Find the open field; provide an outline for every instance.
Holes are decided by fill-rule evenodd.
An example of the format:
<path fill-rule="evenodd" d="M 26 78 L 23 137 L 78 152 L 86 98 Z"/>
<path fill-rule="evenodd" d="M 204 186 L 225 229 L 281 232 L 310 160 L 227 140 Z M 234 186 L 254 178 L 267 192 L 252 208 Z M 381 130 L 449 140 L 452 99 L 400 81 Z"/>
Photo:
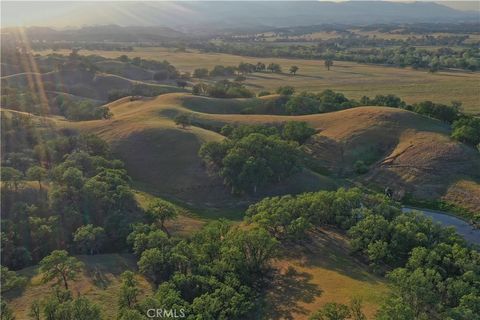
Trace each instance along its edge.
<path fill-rule="evenodd" d="M 291 65 L 297 65 L 300 69 L 295 77 L 288 74 L 255 73 L 247 76 L 246 85 L 257 92 L 263 90 L 274 91 L 278 86 L 291 85 L 301 91 L 321 91 L 325 89 L 331 89 L 341 91 L 349 97 L 358 99 L 364 95 L 373 96 L 380 94 L 396 94 L 409 103 L 413 103 L 426 100 L 442 103 L 449 103 L 453 100 L 462 101 L 465 112 L 480 114 L 480 73 L 476 72 L 453 71 L 432 73 L 412 69 L 360 64 L 351 62 L 336 61 L 332 69 L 328 72 L 323 65 L 323 61 L 313 60 L 244 57 L 235 55 L 225 54 L 190 52 L 177 52 L 163 48 L 135 48 L 133 52 L 88 50 L 79 51 L 84 55 L 95 54 L 110 58 L 115 58 L 125 54 L 131 58 L 139 56 L 146 59 L 161 60 L 167 60 L 180 70 L 190 72 L 197 68 L 204 67 L 210 69 L 219 64 L 226 65 L 238 65 L 239 61 L 254 63 L 259 61 L 280 63 L 285 73 Z M 68 50 L 61 50 L 54 53 L 69 54 Z M 48 54 L 53 52 L 49 50 L 37 52 L 41 54 Z"/>
<path fill-rule="evenodd" d="M 363 311 L 368 319 L 372 319 L 379 305 L 385 297 L 388 291 L 385 279 L 376 276 L 369 272 L 367 266 L 349 255 L 349 247 L 347 239 L 337 231 L 324 229 L 314 232 L 308 245 L 285 248 L 283 256 L 274 264 L 278 269 L 278 274 L 267 295 L 267 302 L 270 308 L 265 311 L 269 319 L 307 319 L 310 314 L 318 309 L 327 302 L 334 302 L 348 304 L 352 298 L 362 299 L 363 305 Z"/>

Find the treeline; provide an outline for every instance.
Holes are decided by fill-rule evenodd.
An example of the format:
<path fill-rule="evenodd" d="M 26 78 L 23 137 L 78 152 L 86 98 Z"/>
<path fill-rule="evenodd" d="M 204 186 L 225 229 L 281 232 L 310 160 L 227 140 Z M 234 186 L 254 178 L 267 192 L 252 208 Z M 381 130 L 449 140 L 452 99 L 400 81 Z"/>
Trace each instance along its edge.
<path fill-rule="evenodd" d="M 215 65 L 210 71 L 206 68 L 199 68 L 195 69 L 193 73 L 193 77 L 197 78 L 216 77 L 227 77 L 236 75 L 245 75 L 250 73 L 259 72 L 264 72 L 281 73 L 283 68 L 277 63 L 273 63 L 266 64 L 262 62 L 258 62 L 255 64 L 250 63 L 240 62 L 238 66 L 233 66 Z"/>
<path fill-rule="evenodd" d="M 199 154 L 210 168 L 223 179 L 225 184 L 231 188 L 232 193 L 240 194 L 245 193 L 255 193 L 261 188 L 269 184 L 281 182 L 301 169 L 301 151 L 299 146 L 315 133 L 315 129 L 309 128 L 305 122 L 296 122 L 290 121 L 278 127 L 257 125 L 242 125 L 235 127 L 227 125 L 221 129 L 221 133 L 228 138 L 220 142 L 209 142 L 202 145 Z"/>
<path fill-rule="evenodd" d="M 316 46 L 308 45 L 271 45 L 264 43 L 233 42 L 213 43 L 214 42 L 205 43 L 191 44 L 197 49 L 207 52 L 214 52 L 256 57 L 274 57 L 289 58 L 312 59 L 330 59 L 344 61 L 352 61 L 362 63 L 385 64 L 400 67 L 411 67 L 419 69 L 426 69 L 433 72 L 447 68 L 458 68 L 473 71 L 480 69 L 480 50 L 475 47 L 467 47 L 456 50 L 447 47 L 436 49 L 431 49 L 417 48 L 412 46 L 390 47 L 382 48 L 362 47 L 360 48 L 352 47 L 348 44 L 340 45 L 336 43 L 348 41 L 343 38 L 337 41 L 329 40 L 320 41 Z"/>
<path fill-rule="evenodd" d="M 2 117 L 2 170 L 1 174 L 2 188 L 2 264 L 12 269 L 20 269 L 35 263 L 55 249 L 67 249 L 72 252 L 81 253 L 91 253 L 121 251 L 125 244 L 125 239 L 130 231 L 129 225 L 138 218 L 139 211 L 130 186 L 130 179 L 124 170 L 122 162 L 113 158 L 106 143 L 93 135 L 80 135 L 74 132 L 66 131 L 58 133 L 51 129 L 52 123 L 42 128 L 29 116 L 13 113 L 7 117 Z"/>
<path fill-rule="evenodd" d="M 400 207 L 381 196 L 365 195 L 358 189 L 340 190 L 333 192 L 320 192 L 289 196 L 267 198 L 250 207 L 247 212 L 247 221 L 264 228 L 279 241 L 297 241 L 307 238 L 311 229 L 327 226 L 333 226 L 346 230 L 351 241 L 353 251 L 365 255 L 374 271 L 386 274 L 392 286 L 392 291 L 376 315 L 376 319 L 473 319 L 479 314 L 480 288 L 477 280 L 480 275 L 480 255 L 476 250 L 471 248 L 450 228 L 442 228 L 420 213 L 402 213 Z M 311 319 L 347 319 L 349 312 L 345 312 L 347 306 L 329 304 L 326 308 L 344 312 L 344 316 L 335 318 L 323 317 Z M 317 315 L 326 314 L 321 309 Z"/>

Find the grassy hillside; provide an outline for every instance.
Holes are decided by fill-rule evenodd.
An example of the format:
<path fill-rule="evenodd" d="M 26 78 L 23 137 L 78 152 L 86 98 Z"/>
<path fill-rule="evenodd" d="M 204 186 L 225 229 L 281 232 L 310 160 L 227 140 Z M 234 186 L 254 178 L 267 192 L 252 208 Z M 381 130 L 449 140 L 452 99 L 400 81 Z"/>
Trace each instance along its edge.
<path fill-rule="evenodd" d="M 118 309 L 118 296 L 120 288 L 120 274 L 127 270 L 136 270 L 136 262 L 133 256 L 128 254 L 101 254 L 103 255 L 85 256 L 76 256 L 83 262 L 85 266 L 81 274 L 75 282 L 71 282 L 71 290 L 74 295 L 80 294 L 85 296 L 100 306 L 104 319 L 115 319 Z M 19 275 L 27 277 L 28 281 L 25 288 L 6 293 L 5 297 L 9 300 L 9 304 L 18 319 L 29 319 L 28 314 L 31 303 L 35 300 L 44 298 L 51 290 L 51 284 L 41 284 L 41 277 L 36 266 L 20 270 Z M 143 276 L 139 275 L 137 277 L 143 295 L 152 293 L 152 287 Z"/>
<path fill-rule="evenodd" d="M 48 91 L 66 93 L 85 98 L 107 101 L 108 93 L 113 90 L 129 90 L 135 85 L 143 85 L 155 89 L 158 93 L 181 92 L 186 91 L 178 87 L 168 85 L 154 84 L 130 79 L 122 76 L 105 73 L 95 73 L 87 71 L 75 70 L 63 70 L 61 71 L 54 71 L 43 73 L 28 72 L 15 74 L 2 77 L 1 80 L 3 85 L 21 88 L 28 88 L 32 89 L 37 85 L 39 92 Z"/>
<path fill-rule="evenodd" d="M 335 230 L 322 229 L 311 235 L 312 240 L 308 245 L 286 247 L 281 257 L 275 264 L 278 269 L 277 277 L 268 290 L 266 316 L 271 319 L 307 319 L 310 314 L 328 302 L 334 302 L 348 304 L 353 297 L 363 300 L 363 310 L 368 319 L 372 319 L 379 305 L 385 297 L 388 291 L 385 279 L 375 276 L 367 271 L 367 267 L 361 262 L 349 255 L 349 246 L 346 238 Z"/>
<path fill-rule="evenodd" d="M 108 105 L 114 115 L 113 119 L 73 123 L 60 120 L 59 124 L 97 133 L 111 143 L 113 149 L 126 163 L 127 168 L 139 188 L 191 207 L 209 208 L 209 215 L 225 214 L 224 209 L 232 210 L 232 217 L 239 217 L 236 208 L 245 206 L 251 199 L 232 197 L 219 179 L 208 173 L 197 153 L 202 143 L 224 139 L 218 133 L 203 128 L 218 128 L 227 123 L 279 123 L 293 120 L 307 122 L 319 132 L 305 144 L 305 149 L 315 161 L 315 165 L 330 173 L 330 178 L 306 170 L 294 176 L 284 183 L 265 190 L 259 196 L 271 194 L 297 193 L 303 191 L 336 188 L 335 180 L 349 178 L 383 190 L 387 185 L 400 195 L 410 194 L 416 197 L 432 199 L 443 197 L 460 205 L 472 208 L 471 202 L 457 195 L 465 190 L 458 181 L 468 179 L 475 190 L 480 180 L 480 155 L 475 150 L 450 139 L 448 126 L 438 121 L 405 110 L 382 107 L 361 107 L 331 113 L 300 116 L 245 115 L 236 113 L 245 105 L 261 104 L 258 99 L 215 99 L 175 93 L 154 98 L 132 101 L 128 98 L 121 99 Z M 180 112 L 191 112 L 196 125 L 185 129 L 176 126 L 172 119 Z M 355 174 L 354 163 L 361 160 L 369 165 L 369 172 L 364 175 Z M 480 210 L 475 204 L 473 210 Z"/>
<path fill-rule="evenodd" d="M 59 127 L 66 126 L 96 133 L 111 143 L 114 152 L 125 161 L 128 172 L 133 177 L 138 188 L 154 194 L 163 196 L 174 202 L 180 202 L 187 207 L 209 209 L 205 213 L 212 217 L 225 216 L 238 219 L 241 215 L 237 208 L 243 208 L 250 202 L 269 194 L 296 193 L 321 189 L 334 189 L 337 185 L 333 180 L 306 170 L 295 175 L 283 184 L 264 190 L 255 198 L 248 199 L 233 197 L 220 179 L 208 173 L 197 153 L 204 142 L 220 140 L 224 138 L 216 132 L 193 126 L 185 129 L 176 126 L 172 119 L 178 112 L 191 111 L 181 105 L 181 100 L 189 95 L 181 94 L 167 94 L 156 98 L 132 101 L 128 97 L 114 102 L 108 105 L 114 115 L 111 120 L 103 120 L 83 122 L 74 122 L 58 121 Z M 217 114 L 195 113 L 199 116 L 211 117 L 208 121 L 216 121 Z M 229 105 L 230 100 L 222 100 L 225 105 Z"/>
<path fill-rule="evenodd" d="M 196 68 L 204 67 L 211 69 L 216 64 L 229 65 L 238 65 L 240 61 L 254 63 L 259 61 L 279 63 L 285 73 L 291 65 L 297 65 L 300 69 L 295 77 L 288 74 L 255 73 L 247 76 L 246 85 L 256 91 L 267 90 L 274 91 L 278 86 L 291 85 L 301 90 L 312 91 L 321 91 L 325 89 L 331 89 L 341 91 L 351 98 L 358 99 L 364 95 L 371 96 L 390 93 L 398 95 L 408 103 L 412 103 L 429 100 L 441 103 L 448 103 L 453 100 L 462 101 L 465 112 L 480 114 L 478 83 L 480 79 L 480 73 L 457 71 L 431 73 L 405 68 L 399 68 L 360 64 L 350 62 L 336 61 L 332 69 L 328 71 L 324 68 L 323 61 L 293 59 L 261 58 L 245 57 L 226 54 L 191 52 L 177 52 L 163 48 L 135 48 L 133 52 L 111 51 L 93 51 L 83 50 L 79 53 L 84 55 L 95 54 L 111 58 L 115 58 L 125 54 L 131 58 L 139 56 L 143 58 L 162 61 L 166 60 L 182 71 L 192 71 Z M 70 51 L 64 50 L 56 52 L 68 55 Z M 41 51 L 40 54 L 49 54 L 53 51 Z"/>

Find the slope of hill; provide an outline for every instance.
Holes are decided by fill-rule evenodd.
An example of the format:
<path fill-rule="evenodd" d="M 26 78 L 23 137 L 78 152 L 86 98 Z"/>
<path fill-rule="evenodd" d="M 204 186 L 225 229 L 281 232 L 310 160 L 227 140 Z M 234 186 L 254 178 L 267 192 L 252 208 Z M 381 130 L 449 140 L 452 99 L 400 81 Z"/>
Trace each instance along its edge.
<path fill-rule="evenodd" d="M 129 90 L 135 85 L 140 84 L 154 88 L 159 91 L 170 92 L 180 92 L 185 90 L 178 87 L 166 85 L 154 84 L 132 80 L 118 75 L 114 75 L 106 73 L 96 73 L 85 70 L 62 70 L 43 73 L 26 72 L 1 77 L 2 85 L 23 88 L 28 88 L 41 85 L 44 90 L 62 92 L 93 99 L 107 101 L 109 91 L 114 90 Z"/>
<path fill-rule="evenodd" d="M 271 187 L 260 195 L 291 193 L 335 187 L 335 179 L 349 178 L 381 188 L 389 186 L 399 195 L 410 194 L 416 197 L 431 199 L 445 197 L 460 205 L 473 207 L 467 200 L 457 195 L 463 191 L 456 183 L 465 179 L 470 181 L 469 190 L 477 190 L 480 170 L 480 155 L 475 150 L 450 139 L 448 127 L 440 122 L 405 110 L 382 107 L 361 107 L 331 113 L 301 116 L 283 116 L 226 114 L 230 108 L 235 114 L 244 103 L 248 105 L 257 100 L 247 99 L 228 100 L 198 97 L 180 93 L 161 95 L 156 98 L 133 101 L 129 98 L 123 98 L 108 105 L 114 115 L 114 119 L 74 123 L 60 122 L 66 125 L 97 133 L 111 143 L 114 150 L 125 162 L 130 174 L 143 189 L 156 192 L 171 199 L 202 207 L 224 208 L 243 205 L 243 201 L 252 200 L 233 198 L 219 180 L 208 173 L 197 153 L 202 143 L 224 139 L 217 132 L 205 129 L 219 128 L 227 123 L 279 123 L 287 121 L 305 121 L 319 132 L 305 144 L 306 151 L 311 154 L 318 164 L 330 172 L 330 179 L 307 170 L 289 179 L 285 184 Z M 195 126 L 185 129 L 176 127 L 172 119 L 180 112 L 191 112 Z M 361 160 L 369 165 L 369 173 L 359 176 L 353 171 L 357 160 Z M 219 114 L 212 113 L 217 109 Z M 457 196 L 449 196 L 452 192 Z"/>
<path fill-rule="evenodd" d="M 136 270 L 136 262 L 134 256 L 129 254 L 102 254 L 91 256 L 76 256 L 83 262 L 85 266 L 81 274 L 76 281 L 70 283 L 71 290 L 75 296 L 80 294 L 85 296 L 100 306 L 104 319 L 112 319 L 116 318 L 118 307 L 118 297 L 120 290 L 120 274 L 127 270 Z M 29 319 L 30 306 L 33 301 L 45 298 L 51 291 L 51 283 L 43 284 L 36 265 L 19 271 L 20 275 L 25 276 L 28 280 L 26 286 L 6 293 L 5 298 L 9 300 L 9 305 L 18 319 Z M 142 296 L 152 293 L 153 289 L 145 277 L 138 275 L 137 279 L 142 292 Z"/>
<path fill-rule="evenodd" d="M 113 119 L 106 121 L 70 122 L 62 121 L 58 122 L 59 126 L 66 126 L 97 133 L 103 138 L 110 142 L 115 153 L 125 161 L 127 169 L 139 188 L 154 193 L 164 196 L 174 201 L 180 201 L 188 206 L 213 209 L 218 208 L 222 209 L 243 207 L 249 202 L 270 194 L 296 193 L 316 190 L 320 188 L 333 189 L 338 186 L 333 180 L 310 171 L 306 170 L 293 176 L 284 184 L 276 185 L 260 193 L 257 198 L 241 199 L 233 197 L 220 179 L 208 173 L 198 153 L 199 149 L 204 142 L 220 140 L 224 137 L 213 131 L 194 126 L 184 129 L 177 127 L 172 119 L 178 112 L 190 110 L 181 106 L 178 99 L 183 99 L 186 94 L 168 94 L 155 98 L 132 101 L 128 96 L 107 105 L 113 113 Z M 217 116 L 197 113 L 198 115 Z M 222 100 L 228 104 L 230 100 Z"/>

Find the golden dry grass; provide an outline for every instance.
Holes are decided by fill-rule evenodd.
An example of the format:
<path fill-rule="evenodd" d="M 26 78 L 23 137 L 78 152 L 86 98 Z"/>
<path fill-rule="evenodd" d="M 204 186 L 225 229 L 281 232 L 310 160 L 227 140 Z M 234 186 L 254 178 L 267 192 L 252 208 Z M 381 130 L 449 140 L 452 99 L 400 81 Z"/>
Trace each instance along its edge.
<path fill-rule="evenodd" d="M 115 319 L 118 309 L 118 296 L 120 288 L 120 280 L 119 275 L 126 270 L 136 270 L 136 264 L 134 256 L 125 254 L 101 254 L 103 255 L 85 256 L 78 256 L 85 266 L 77 280 L 70 282 L 71 291 L 75 296 L 80 294 L 85 296 L 100 306 L 104 319 Z M 43 284 L 41 281 L 41 274 L 39 274 L 36 266 L 20 270 L 20 274 L 27 277 L 28 282 L 24 290 L 18 290 L 14 292 L 9 292 L 6 296 L 9 301 L 9 306 L 14 312 L 17 319 L 29 319 L 28 313 L 31 303 L 36 300 L 46 298 L 51 291 L 51 284 Z M 152 287 L 142 275 L 136 275 L 142 291 L 142 296 L 148 294 L 152 294 Z"/>
<path fill-rule="evenodd" d="M 208 208 L 207 215 L 214 217 L 224 216 L 227 210 L 232 210 L 232 218 L 241 218 L 241 213 L 235 209 L 246 205 L 250 200 L 233 198 L 220 180 L 209 174 L 197 153 L 203 142 L 222 140 L 222 136 L 215 132 L 194 126 L 184 129 L 177 127 L 172 120 L 179 112 L 190 112 L 196 124 L 206 127 L 220 127 L 227 123 L 250 123 L 264 124 L 291 121 L 304 121 L 317 130 L 317 134 L 305 144 L 305 149 L 319 165 L 338 177 L 348 176 L 382 188 L 389 186 L 401 193 L 409 193 L 420 198 L 437 199 L 445 195 L 450 185 L 466 176 L 476 183 L 480 180 L 480 155 L 471 148 L 450 139 L 448 126 L 438 121 L 405 110 L 383 107 L 360 107 L 331 113 L 297 116 L 226 114 L 230 110 L 237 112 L 257 99 L 217 99 L 194 96 L 182 93 L 171 93 L 156 98 L 131 101 L 128 97 L 109 104 L 114 119 L 73 123 L 58 122 L 96 133 L 111 143 L 115 152 L 126 162 L 127 169 L 139 188 L 189 207 Z M 302 191 L 335 188 L 335 182 L 329 178 L 306 171 L 293 177 L 283 186 L 270 189 L 271 194 L 297 193 Z M 358 159 L 370 165 L 370 172 L 363 176 L 355 176 L 354 165 Z M 462 206 L 468 205 L 457 196 L 455 202 Z M 212 113 L 218 109 L 220 114 Z"/>
<path fill-rule="evenodd" d="M 173 117 L 180 112 L 191 112 L 188 108 L 182 107 L 182 99 L 191 96 L 184 94 L 167 94 L 155 98 L 132 101 L 127 97 L 114 102 L 108 105 L 113 114 L 113 119 L 78 122 L 56 121 L 59 127 L 69 127 L 98 134 L 111 144 L 113 150 L 125 163 L 128 171 L 138 189 L 160 196 L 189 208 L 193 208 L 203 216 L 214 217 L 222 217 L 238 219 L 242 217 L 242 210 L 248 203 L 271 193 L 280 194 L 336 188 L 336 183 L 332 180 L 309 171 L 300 172 L 283 184 L 275 186 L 254 198 L 237 198 L 231 195 L 229 189 L 224 186 L 221 180 L 208 172 L 198 154 L 201 145 L 205 142 L 222 140 L 223 136 L 213 131 L 194 126 L 182 128 L 175 125 Z M 200 113 L 193 112 L 196 118 L 209 117 L 207 121 L 223 122 L 220 115 Z M 229 104 L 230 100 L 220 100 L 225 104 Z"/>
<path fill-rule="evenodd" d="M 328 89 L 336 90 L 345 93 L 348 97 L 358 99 L 364 95 L 373 96 L 380 94 L 396 94 L 409 103 L 430 100 L 441 103 L 449 103 L 453 100 L 461 101 L 466 112 L 480 114 L 480 73 L 457 71 L 445 71 L 434 73 L 406 68 L 401 68 L 361 64 L 350 62 L 336 61 L 331 71 L 326 71 L 322 61 L 313 60 L 266 58 L 257 58 L 215 53 L 185 52 L 177 52 L 163 48 L 135 48 L 133 52 L 109 51 L 93 51 L 83 50 L 79 53 L 84 55 L 95 54 L 110 58 L 116 58 L 124 54 L 132 58 L 137 56 L 148 59 L 159 60 L 167 60 L 182 71 L 192 71 L 196 68 L 204 67 L 210 69 L 217 64 L 228 65 L 238 65 L 239 61 L 254 63 L 259 61 L 279 63 L 286 73 L 291 65 L 296 65 L 300 68 L 296 76 L 285 74 L 257 73 L 247 76 L 246 85 L 257 92 L 263 90 L 274 91 L 278 86 L 290 85 L 295 87 L 299 91 L 312 91 L 316 92 Z M 55 53 L 70 54 L 66 49 Z M 53 51 L 40 51 L 41 54 L 49 54 Z"/>
<path fill-rule="evenodd" d="M 348 241 L 343 235 L 334 230 L 324 229 L 313 233 L 308 245 L 302 246 L 298 245 L 285 248 L 283 257 L 278 260 L 275 264 L 279 271 L 274 281 L 267 292 L 267 302 L 268 306 L 265 312 L 269 319 L 308 319 L 309 315 L 320 308 L 326 303 L 333 302 L 348 304 L 352 298 L 362 299 L 363 305 L 363 311 L 368 319 L 372 319 L 380 304 L 384 299 L 388 291 L 385 279 L 374 275 L 370 273 L 367 266 L 350 255 Z"/>

